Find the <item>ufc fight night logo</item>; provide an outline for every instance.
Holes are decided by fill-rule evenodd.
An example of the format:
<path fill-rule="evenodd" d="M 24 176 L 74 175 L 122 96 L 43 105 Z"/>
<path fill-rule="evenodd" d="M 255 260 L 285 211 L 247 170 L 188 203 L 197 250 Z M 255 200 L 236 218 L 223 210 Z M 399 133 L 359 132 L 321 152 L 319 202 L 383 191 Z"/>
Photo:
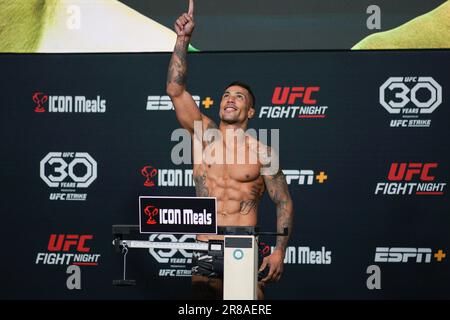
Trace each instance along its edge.
<path fill-rule="evenodd" d="M 87 199 L 87 193 L 76 193 L 77 189 L 81 188 L 83 189 L 89 187 L 93 181 L 97 179 L 97 163 L 88 153 L 82 152 L 50 152 L 40 161 L 40 178 L 51 188 L 59 188 L 60 192 L 50 194 L 50 200 L 74 200 L 83 201 Z"/>
<path fill-rule="evenodd" d="M 91 246 L 94 238 L 94 234 L 51 234 L 47 246 L 47 252 L 39 252 L 36 257 L 35 264 L 56 265 L 66 265 L 91 266 L 97 266 L 101 254 L 92 253 Z"/>
<path fill-rule="evenodd" d="M 283 87 L 279 86 L 274 88 L 274 91 L 272 97 L 272 105 L 268 106 L 260 106 L 259 118 L 325 118 L 328 106 L 318 105 L 318 97 L 320 89 L 320 86 L 301 86 Z"/>
<path fill-rule="evenodd" d="M 435 195 L 440 196 L 444 195 L 444 189 L 447 183 L 443 182 L 437 182 L 436 176 L 439 172 L 439 164 L 434 162 L 427 163 L 417 162 L 410 162 L 408 163 L 392 163 L 389 169 L 387 176 L 388 182 L 378 182 L 375 188 L 375 195 Z"/>
<path fill-rule="evenodd" d="M 400 119 L 391 120 L 390 127 L 430 127 L 431 123 L 431 119 L 419 119 L 419 115 L 430 114 L 442 103 L 442 87 L 431 77 L 391 77 L 381 85 L 379 92 L 379 102 L 390 114 L 397 115 L 401 115 Z"/>

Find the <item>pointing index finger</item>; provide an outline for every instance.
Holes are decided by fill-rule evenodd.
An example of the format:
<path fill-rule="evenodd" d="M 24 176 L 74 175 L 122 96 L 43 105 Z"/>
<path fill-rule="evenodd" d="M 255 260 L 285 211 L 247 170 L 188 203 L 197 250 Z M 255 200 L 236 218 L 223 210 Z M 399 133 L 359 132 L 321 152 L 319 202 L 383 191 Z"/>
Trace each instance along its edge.
<path fill-rule="evenodd" d="M 188 15 L 193 16 L 194 12 L 194 0 L 189 0 L 189 2 Z"/>

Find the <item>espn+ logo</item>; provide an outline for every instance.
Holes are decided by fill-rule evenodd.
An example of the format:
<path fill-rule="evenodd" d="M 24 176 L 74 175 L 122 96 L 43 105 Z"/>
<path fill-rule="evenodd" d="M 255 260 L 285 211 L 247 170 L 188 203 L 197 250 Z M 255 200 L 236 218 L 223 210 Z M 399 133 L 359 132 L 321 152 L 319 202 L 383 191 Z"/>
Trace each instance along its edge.
<path fill-rule="evenodd" d="M 161 96 L 157 95 L 150 95 L 152 96 L 148 96 L 146 108 L 146 110 L 152 111 L 156 111 L 161 110 L 159 111 L 170 110 L 174 110 L 174 107 L 172 102 L 169 96 L 165 95 Z M 192 97 L 198 107 L 200 103 L 200 96 L 194 95 Z"/>
<path fill-rule="evenodd" d="M 376 249 L 374 261 L 384 263 L 406 263 L 410 262 L 421 263 L 431 263 L 432 256 L 437 262 L 441 262 L 446 256 L 442 249 L 437 250 L 433 255 L 431 248 L 419 248 L 397 247 L 376 247 Z"/>

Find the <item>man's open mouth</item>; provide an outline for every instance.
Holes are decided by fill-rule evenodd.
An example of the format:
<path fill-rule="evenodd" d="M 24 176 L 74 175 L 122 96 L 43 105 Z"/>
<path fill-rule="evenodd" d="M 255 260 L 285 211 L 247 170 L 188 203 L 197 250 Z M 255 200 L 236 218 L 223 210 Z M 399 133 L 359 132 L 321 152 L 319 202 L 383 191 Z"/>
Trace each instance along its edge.
<path fill-rule="evenodd" d="M 224 109 L 224 111 L 229 112 L 231 112 L 237 110 L 237 109 L 236 107 L 231 105 L 227 105 Z"/>

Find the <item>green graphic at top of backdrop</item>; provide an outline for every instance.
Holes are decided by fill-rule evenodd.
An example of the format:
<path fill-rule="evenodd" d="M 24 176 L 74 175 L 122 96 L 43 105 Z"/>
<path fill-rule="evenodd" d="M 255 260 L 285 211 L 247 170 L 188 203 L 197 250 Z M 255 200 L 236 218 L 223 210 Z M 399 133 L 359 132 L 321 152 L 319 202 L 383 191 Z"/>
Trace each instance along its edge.
<path fill-rule="evenodd" d="M 216 1 L 196 0 L 195 5 L 195 16 L 196 26 L 191 40 L 190 51 L 294 50 L 313 49 L 397 49 L 426 48 L 450 48 L 450 30 L 447 22 L 450 12 L 450 1 L 440 0 L 381 0 L 376 2 L 365 0 L 342 1 L 328 0 L 278 0 L 242 1 L 238 0 Z M 37 0 L 20 0 L 16 1 L 0 1 L 0 20 L 2 24 L 0 31 L 0 52 L 146 52 L 169 52 L 173 50 L 176 37 L 173 24 L 181 14 L 187 11 L 188 1 L 173 1 L 159 2 L 143 0 L 62 1 L 46 0 L 38 1 L 43 5 L 36 5 Z"/>

